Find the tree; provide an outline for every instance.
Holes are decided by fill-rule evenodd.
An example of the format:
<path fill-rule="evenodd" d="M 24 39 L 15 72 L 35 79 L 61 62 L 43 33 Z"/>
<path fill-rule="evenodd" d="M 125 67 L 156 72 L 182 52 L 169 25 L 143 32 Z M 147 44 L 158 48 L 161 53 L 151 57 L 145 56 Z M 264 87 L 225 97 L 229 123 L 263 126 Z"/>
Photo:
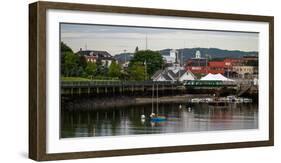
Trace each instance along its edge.
<path fill-rule="evenodd" d="M 88 76 L 92 76 L 96 75 L 97 67 L 96 63 L 88 62 L 86 67 L 85 70 L 85 71 Z"/>
<path fill-rule="evenodd" d="M 78 62 L 79 67 L 82 67 L 84 70 L 86 68 L 88 64 L 87 65 L 87 61 L 85 57 L 86 56 L 79 56 L 78 59 L 79 59 Z"/>
<path fill-rule="evenodd" d="M 78 59 L 77 55 L 73 54 L 72 52 L 68 51 L 69 52 L 64 52 L 63 59 L 64 61 L 62 65 L 63 67 L 63 75 L 66 76 L 79 76 L 78 72 L 79 68 L 78 63 Z"/>
<path fill-rule="evenodd" d="M 87 65 L 87 63 L 85 57 L 74 54 L 72 49 L 67 45 L 63 42 L 61 42 L 61 72 L 62 76 L 85 76 L 85 71 L 84 71 Z"/>
<path fill-rule="evenodd" d="M 69 69 L 66 70 L 65 67 L 65 58 L 66 54 L 70 54 L 70 53 L 74 54 L 73 53 L 72 49 L 63 42 L 62 41 L 60 45 L 61 51 L 61 74 L 64 76 L 66 76 L 69 71 Z"/>
<path fill-rule="evenodd" d="M 108 62 L 103 63 L 101 59 L 97 59 L 96 63 L 97 65 L 97 70 L 96 74 L 97 76 L 106 77 L 108 74 L 108 66 L 107 68 Z"/>
<path fill-rule="evenodd" d="M 140 66 L 140 62 L 144 67 L 146 63 L 147 70 L 147 74 L 149 75 L 149 77 L 153 75 L 157 70 L 162 69 L 164 62 L 162 57 L 160 53 L 158 52 L 153 51 L 149 50 L 144 50 L 146 51 L 140 51 L 136 52 L 134 56 L 130 62 L 129 67 L 129 71 L 136 63 L 139 67 Z"/>
<path fill-rule="evenodd" d="M 135 51 L 136 54 L 139 50 L 138 46 L 136 46 Z"/>
<path fill-rule="evenodd" d="M 61 52 L 69 52 L 73 53 L 73 50 L 63 42 L 61 42 Z"/>
<path fill-rule="evenodd" d="M 116 77 L 120 78 L 121 74 L 121 66 L 120 65 L 115 62 L 117 61 L 112 61 L 112 62 L 109 67 L 108 75 L 111 77 Z"/>
<path fill-rule="evenodd" d="M 140 81 L 141 80 L 145 80 L 146 77 L 145 68 L 142 62 L 136 62 L 132 65 L 131 66 L 129 70 L 130 79 L 132 80 L 136 80 Z"/>

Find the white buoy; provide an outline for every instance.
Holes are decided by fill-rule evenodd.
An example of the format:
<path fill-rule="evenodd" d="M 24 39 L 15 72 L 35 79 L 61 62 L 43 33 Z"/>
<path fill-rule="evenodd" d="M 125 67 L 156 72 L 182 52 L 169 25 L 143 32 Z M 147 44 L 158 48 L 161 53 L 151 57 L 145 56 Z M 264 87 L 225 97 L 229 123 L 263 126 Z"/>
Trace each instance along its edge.
<path fill-rule="evenodd" d="M 151 113 L 150 116 L 150 118 L 155 117 L 155 113 Z"/>
<path fill-rule="evenodd" d="M 146 118 L 144 114 L 142 114 L 141 117 L 141 119 L 145 119 Z"/>
<path fill-rule="evenodd" d="M 181 103 L 179 106 L 179 109 L 183 108 L 182 107 Z"/>

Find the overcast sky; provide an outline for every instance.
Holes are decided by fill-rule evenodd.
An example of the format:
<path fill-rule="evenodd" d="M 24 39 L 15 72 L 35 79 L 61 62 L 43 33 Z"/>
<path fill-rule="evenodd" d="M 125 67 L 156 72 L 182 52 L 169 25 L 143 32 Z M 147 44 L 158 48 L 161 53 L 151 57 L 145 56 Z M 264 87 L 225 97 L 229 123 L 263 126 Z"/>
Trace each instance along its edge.
<path fill-rule="evenodd" d="M 217 48 L 231 50 L 254 51 L 258 51 L 258 33 L 233 32 L 211 31 L 207 31 L 174 29 L 150 28 L 134 27 L 112 26 L 91 25 L 71 24 L 61 24 L 61 41 L 65 42 L 69 46 L 76 52 L 81 48 L 85 51 L 86 47 L 89 50 L 100 50 L 107 51 L 113 55 L 121 53 L 125 50 L 128 52 L 134 52 L 137 45 L 139 50 L 146 49 L 146 37 L 147 39 L 147 48 L 151 50 L 159 50 L 169 48 L 173 49 L 184 48 L 192 48 L 196 47 L 209 48 Z"/>

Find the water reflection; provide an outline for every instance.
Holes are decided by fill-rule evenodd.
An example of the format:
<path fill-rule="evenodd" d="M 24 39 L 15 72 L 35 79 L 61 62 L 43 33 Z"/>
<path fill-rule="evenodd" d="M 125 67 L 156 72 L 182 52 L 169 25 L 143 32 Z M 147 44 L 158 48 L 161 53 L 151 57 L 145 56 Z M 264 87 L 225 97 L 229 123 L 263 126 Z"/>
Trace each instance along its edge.
<path fill-rule="evenodd" d="M 227 107 L 219 108 L 205 104 L 198 104 L 191 106 L 185 106 L 185 104 L 159 104 L 158 114 L 164 115 L 167 117 L 167 121 L 159 122 L 151 122 L 149 118 L 148 118 L 151 113 L 151 104 L 143 105 L 135 105 L 121 108 L 99 109 L 88 109 L 70 108 L 72 109 L 63 108 L 61 114 L 61 137 L 65 138 L 70 137 L 82 137 L 103 136 L 126 135 L 144 134 L 167 133 L 187 132 L 196 131 L 230 130 L 245 129 L 253 129 L 258 128 L 258 110 L 256 104 L 233 104 Z M 146 119 L 142 119 L 141 115 L 145 115 Z"/>

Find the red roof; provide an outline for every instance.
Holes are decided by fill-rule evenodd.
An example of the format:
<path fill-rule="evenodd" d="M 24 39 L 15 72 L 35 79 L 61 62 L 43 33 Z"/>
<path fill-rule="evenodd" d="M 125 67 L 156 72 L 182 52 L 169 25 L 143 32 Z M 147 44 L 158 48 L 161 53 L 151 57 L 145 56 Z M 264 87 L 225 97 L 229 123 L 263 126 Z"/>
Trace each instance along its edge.
<path fill-rule="evenodd" d="M 217 67 L 224 68 L 225 66 L 225 62 L 223 61 L 210 61 L 209 63 L 209 67 Z"/>
<path fill-rule="evenodd" d="M 222 74 L 224 73 L 224 69 L 223 68 L 217 69 L 212 69 L 211 67 L 201 66 L 188 66 L 187 65 L 186 70 L 188 70 L 195 74 L 206 74 L 210 73 L 215 74 L 221 73 Z"/>

